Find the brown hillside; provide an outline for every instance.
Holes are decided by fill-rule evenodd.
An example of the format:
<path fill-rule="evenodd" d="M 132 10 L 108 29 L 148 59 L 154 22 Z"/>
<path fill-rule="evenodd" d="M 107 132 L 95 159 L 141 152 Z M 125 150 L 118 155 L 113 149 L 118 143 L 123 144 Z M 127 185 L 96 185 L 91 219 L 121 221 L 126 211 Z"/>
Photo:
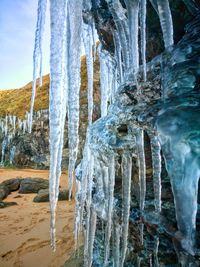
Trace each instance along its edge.
<path fill-rule="evenodd" d="M 24 118 L 26 111 L 30 111 L 30 106 L 32 90 L 32 83 L 30 82 L 25 86 L 19 89 L 0 90 L 0 117 L 4 117 L 7 114 L 16 115 L 17 117 Z M 49 102 L 49 75 L 45 75 L 47 76 L 43 76 L 43 84 L 41 88 L 37 87 L 35 104 L 34 109 L 36 111 L 43 109 L 47 109 Z M 86 96 L 87 86 L 87 74 L 86 61 L 85 56 L 83 56 L 81 66 L 81 94 Z M 99 95 L 98 91 L 99 85 L 99 64 L 98 59 L 94 65 L 94 97 L 97 102 L 99 101 Z M 87 97 L 80 97 L 80 105 L 87 103 Z"/>

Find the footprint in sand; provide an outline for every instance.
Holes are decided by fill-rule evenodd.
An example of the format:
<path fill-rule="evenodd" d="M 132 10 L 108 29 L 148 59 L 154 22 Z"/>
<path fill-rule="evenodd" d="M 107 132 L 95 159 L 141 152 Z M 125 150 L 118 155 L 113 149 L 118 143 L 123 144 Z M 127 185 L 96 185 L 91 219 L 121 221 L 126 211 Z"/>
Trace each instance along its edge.
<path fill-rule="evenodd" d="M 20 261 L 21 263 L 20 259 L 24 254 L 35 251 L 36 250 L 45 246 L 49 245 L 49 241 L 47 240 L 37 242 L 35 242 L 39 240 L 39 238 L 30 238 L 24 242 L 18 247 L 14 250 L 11 250 L 3 254 L 1 254 L 1 258 L 3 261 L 7 261 L 13 258 L 13 257 L 16 259 L 15 262 L 16 265 L 13 266 L 23 266 L 21 265 L 17 265 Z"/>

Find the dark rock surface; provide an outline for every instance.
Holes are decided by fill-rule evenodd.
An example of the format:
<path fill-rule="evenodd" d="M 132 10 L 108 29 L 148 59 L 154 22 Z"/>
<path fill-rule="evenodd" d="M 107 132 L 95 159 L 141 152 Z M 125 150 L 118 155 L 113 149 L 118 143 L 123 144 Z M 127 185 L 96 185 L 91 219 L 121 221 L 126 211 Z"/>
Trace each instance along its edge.
<path fill-rule="evenodd" d="M 13 206 L 18 204 L 15 202 L 0 202 L 0 209 L 3 208 L 4 208 L 8 207 Z"/>
<path fill-rule="evenodd" d="M 38 194 L 34 197 L 33 202 L 38 202 L 36 203 L 43 202 L 49 202 L 49 189 L 41 189 L 43 190 L 39 190 Z M 60 201 L 64 200 L 68 200 L 69 198 L 69 191 L 67 190 L 60 190 L 58 200 Z"/>
<path fill-rule="evenodd" d="M 10 192 L 8 188 L 4 185 L 1 184 L 0 187 L 0 201 L 1 201 L 6 198 L 9 194 Z"/>
<path fill-rule="evenodd" d="M 17 191 L 19 189 L 21 180 L 20 178 L 11 178 L 13 179 L 6 180 L 1 183 L 1 185 L 3 185 L 8 188 L 8 189 L 10 192 Z"/>
<path fill-rule="evenodd" d="M 22 179 L 22 180 L 20 184 L 19 193 L 25 194 L 30 193 L 38 193 L 39 190 L 43 189 L 47 189 L 49 186 L 49 181 L 45 179 L 41 178 L 28 178 L 30 177 Z"/>

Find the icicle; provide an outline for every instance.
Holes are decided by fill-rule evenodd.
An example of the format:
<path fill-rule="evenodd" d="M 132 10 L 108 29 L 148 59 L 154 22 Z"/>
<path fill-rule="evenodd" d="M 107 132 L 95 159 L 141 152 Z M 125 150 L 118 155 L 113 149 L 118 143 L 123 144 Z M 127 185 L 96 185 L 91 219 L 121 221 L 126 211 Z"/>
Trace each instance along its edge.
<path fill-rule="evenodd" d="M 2 143 L 2 151 L 1 164 L 3 164 L 4 163 L 5 151 L 7 144 L 6 136 L 5 136 Z"/>
<path fill-rule="evenodd" d="M 81 53 L 81 40 L 82 18 L 82 0 L 75 1 L 68 1 L 68 21 L 69 25 L 67 37 L 68 49 L 67 53 L 68 61 L 68 89 L 69 87 L 68 96 L 68 129 L 69 151 L 69 166 L 68 170 L 69 176 L 69 198 L 71 198 L 73 183 L 75 165 L 77 157 L 79 138 L 78 134 L 79 122 L 79 102 L 80 80 Z"/>
<path fill-rule="evenodd" d="M 121 232 L 121 228 L 120 224 L 114 221 L 114 247 L 113 251 L 114 261 L 114 265 L 115 267 L 119 267 L 120 265 L 120 244 Z"/>
<path fill-rule="evenodd" d="M 89 249 L 91 252 L 90 244 L 91 246 L 90 239 L 90 231 L 91 213 L 92 195 L 93 176 L 93 168 L 94 160 L 93 156 L 91 156 L 90 161 L 90 170 L 88 170 L 88 174 L 87 179 L 88 179 L 87 184 L 87 190 L 86 207 L 86 225 L 85 238 L 84 249 L 85 267 L 89 266 L 89 260 L 88 255 Z"/>
<path fill-rule="evenodd" d="M 5 126 L 4 131 L 6 137 L 8 133 L 8 116 L 6 114 L 5 121 Z"/>
<path fill-rule="evenodd" d="M 87 68 L 87 72 L 88 90 L 88 120 L 90 126 L 92 123 L 93 105 L 93 40 L 92 25 L 90 24 L 85 24 L 84 22 L 83 26 L 84 30 L 83 34 L 83 38 L 86 56 Z"/>
<path fill-rule="evenodd" d="M 83 214 L 86 200 L 87 194 L 88 177 L 90 168 L 91 166 L 90 161 L 91 153 L 88 145 L 89 133 L 89 129 L 87 132 L 85 144 L 83 152 L 83 158 L 81 162 L 80 171 L 81 171 L 80 176 L 81 177 L 80 186 L 77 187 L 76 200 L 76 209 L 75 228 L 75 250 L 78 248 L 80 232 L 81 232 L 83 223 Z M 77 167 L 76 170 L 77 172 Z"/>
<path fill-rule="evenodd" d="M 173 40 L 173 25 L 171 11 L 169 5 L 169 1 L 167 0 L 157 0 L 157 4 L 158 8 L 160 22 L 163 34 L 164 41 L 165 47 L 166 48 L 167 48 L 172 45 L 173 45 L 174 41 Z"/>
<path fill-rule="evenodd" d="M 124 153 L 122 156 L 122 233 L 123 233 L 122 237 L 121 262 L 121 266 L 123 267 L 126 255 L 127 247 L 128 235 L 129 225 L 130 207 L 131 193 L 131 189 L 132 169 L 132 160 L 131 153 Z"/>
<path fill-rule="evenodd" d="M 65 42 L 66 20 L 66 0 L 51 0 L 50 3 L 51 34 L 51 43 L 50 66 L 50 102 L 49 115 L 50 137 L 50 171 L 49 175 L 50 191 L 50 199 L 51 221 L 51 244 L 54 251 L 55 249 L 55 215 L 58 197 L 59 189 L 59 182 L 61 171 L 61 163 L 62 153 L 63 139 L 64 123 L 66 107 L 66 85 L 64 84 L 65 68 L 65 63 L 64 59 L 65 53 Z"/>
<path fill-rule="evenodd" d="M 121 52 L 121 48 L 118 32 L 116 31 L 114 31 L 114 36 L 115 52 L 115 56 L 117 60 L 118 74 L 119 74 L 120 84 L 123 82 L 123 74 L 122 65 Z"/>
<path fill-rule="evenodd" d="M 115 177 L 115 157 L 113 154 L 108 162 L 108 179 L 109 190 L 108 194 L 109 194 L 108 198 L 107 217 L 107 221 L 105 233 L 105 254 L 104 263 L 106 267 L 108 260 L 110 252 L 110 242 L 112 226 L 113 213 L 114 195 Z"/>
<path fill-rule="evenodd" d="M 97 35 L 96 32 L 94 20 L 92 26 L 92 30 L 93 44 L 93 48 L 94 62 L 96 61 L 97 48 L 95 36 Z"/>
<path fill-rule="evenodd" d="M 102 49 L 101 45 L 99 45 L 99 50 L 100 66 L 100 77 L 101 95 L 101 117 L 103 117 L 107 115 L 108 97 L 108 71 L 105 57 L 106 57 L 104 53 L 101 49 Z"/>
<path fill-rule="evenodd" d="M 92 266 L 93 258 L 93 252 L 95 236 L 97 220 L 97 215 L 95 210 L 92 206 L 91 208 L 90 217 L 90 222 L 89 237 L 88 254 L 88 267 L 91 267 Z"/>
<path fill-rule="evenodd" d="M 159 137 L 151 135 L 153 136 L 150 136 L 151 147 L 152 159 L 153 177 L 154 191 L 155 212 L 160 212 L 161 210 L 161 149 L 160 144 L 158 140 L 158 138 Z"/>
<path fill-rule="evenodd" d="M 44 30 L 45 20 L 45 16 L 47 4 L 47 0 L 38 0 L 37 20 L 37 23 L 35 37 L 35 43 L 33 57 L 33 77 L 32 94 L 30 111 L 30 115 L 29 132 L 31 133 L 32 124 L 32 120 L 34 104 L 36 92 L 36 83 L 39 70 L 40 67 L 40 75 L 42 75 L 42 66 L 41 68 L 42 62 L 42 43 Z"/>
<path fill-rule="evenodd" d="M 133 69 L 133 72 L 136 74 L 138 70 L 139 66 L 139 57 L 138 38 L 138 32 L 139 28 L 138 25 L 139 25 L 138 21 L 139 5 L 139 1 L 137 0 L 125 0 L 126 5 L 127 9 L 128 16 L 129 34 L 129 40 L 130 58 L 130 65 Z"/>
<path fill-rule="evenodd" d="M 136 136 L 137 145 L 137 149 L 139 172 L 139 178 L 140 196 L 140 210 L 143 211 L 145 206 L 146 185 L 146 166 L 145 162 L 144 143 L 144 133 L 142 129 L 138 129 Z M 142 223 L 140 228 L 141 230 L 141 242 L 143 245 L 143 224 Z"/>
<path fill-rule="evenodd" d="M 146 3 L 147 5 L 146 0 L 141 0 L 140 5 L 140 23 L 141 41 L 141 53 L 142 57 L 143 71 L 143 78 L 145 82 L 146 80 L 146 71 L 147 73 L 146 66 Z"/>
<path fill-rule="evenodd" d="M 13 128 L 15 134 L 16 126 L 16 116 L 13 116 Z"/>
<path fill-rule="evenodd" d="M 119 36 L 119 38 L 122 50 L 122 55 L 124 67 L 124 71 L 127 71 L 129 68 L 130 59 L 129 50 L 128 30 L 127 19 L 125 14 L 125 10 L 122 6 L 119 0 L 109 1 L 111 0 L 106 0 L 109 6 L 109 8 L 112 14 Z"/>
<path fill-rule="evenodd" d="M 10 151 L 10 156 L 9 160 L 10 164 L 12 164 L 15 156 L 16 148 L 17 147 L 13 146 Z"/>
<path fill-rule="evenodd" d="M 159 267 L 160 266 L 158 257 L 159 243 L 159 237 L 155 237 L 154 253 L 154 265 L 155 267 Z"/>

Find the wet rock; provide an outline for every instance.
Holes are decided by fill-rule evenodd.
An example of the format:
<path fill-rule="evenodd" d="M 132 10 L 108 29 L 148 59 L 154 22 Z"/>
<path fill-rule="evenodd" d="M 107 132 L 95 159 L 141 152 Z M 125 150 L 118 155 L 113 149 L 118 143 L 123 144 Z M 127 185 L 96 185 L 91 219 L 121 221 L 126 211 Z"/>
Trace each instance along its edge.
<path fill-rule="evenodd" d="M 1 183 L 1 185 L 3 185 L 9 189 L 7 190 L 11 191 L 9 192 L 16 191 L 19 189 L 21 180 L 20 178 L 11 178 L 13 179 L 6 180 Z"/>
<path fill-rule="evenodd" d="M 0 202 L 0 208 L 4 208 L 16 205 L 18 204 L 15 202 Z"/>
<path fill-rule="evenodd" d="M 19 193 L 24 193 L 22 194 L 31 193 L 38 193 L 39 190 L 44 189 L 48 189 L 49 187 L 49 181 L 45 179 L 41 178 L 28 178 L 30 177 L 23 179 L 22 180 L 20 184 Z"/>
<path fill-rule="evenodd" d="M 36 196 L 34 197 L 33 202 L 39 203 L 40 202 L 49 202 L 49 189 L 43 189 L 45 190 L 40 190 Z M 67 190 L 60 190 L 58 200 L 60 201 L 64 200 L 68 200 L 69 198 L 69 191 Z"/>
<path fill-rule="evenodd" d="M 4 185 L 1 184 L 0 187 L 0 201 L 1 201 L 6 198 L 9 194 L 10 192 L 8 188 Z"/>

